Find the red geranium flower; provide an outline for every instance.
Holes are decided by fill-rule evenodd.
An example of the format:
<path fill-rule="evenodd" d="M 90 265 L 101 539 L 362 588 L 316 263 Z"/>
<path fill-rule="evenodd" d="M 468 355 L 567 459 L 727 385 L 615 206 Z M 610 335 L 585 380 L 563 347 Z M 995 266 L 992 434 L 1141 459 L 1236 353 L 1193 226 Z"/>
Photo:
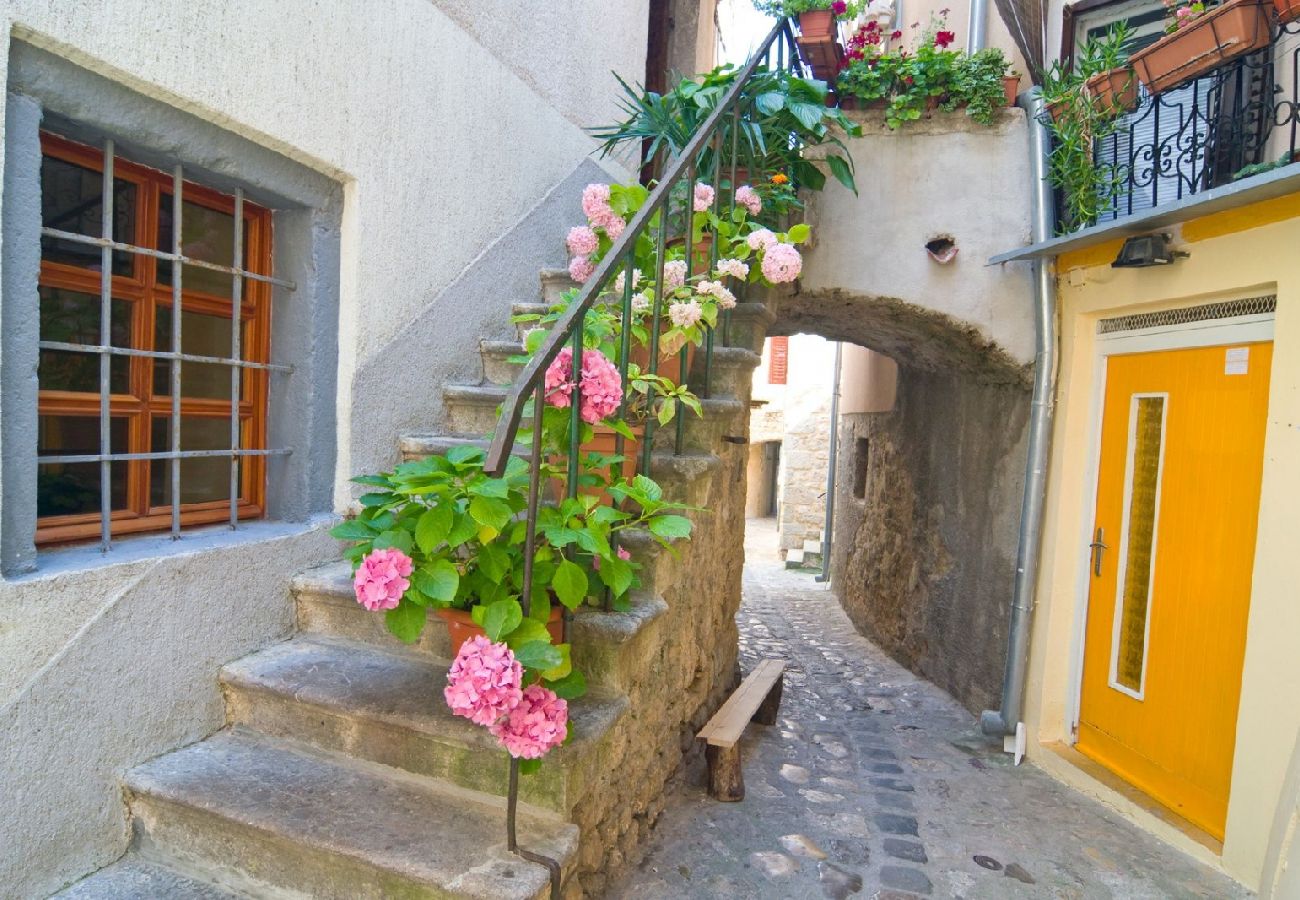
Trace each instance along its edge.
<path fill-rule="evenodd" d="M 832 10 L 835 16 L 842 16 L 847 10 L 847 5 L 845 0 L 836 0 L 832 5 Z"/>
<path fill-rule="evenodd" d="M 890 38 L 892 40 L 896 40 L 900 39 L 903 35 L 902 30 L 896 30 L 891 33 Z"/>
<path fill-rule="evenodd" d="M 950 31 L 940 31 L 935 36 L 934 45 L 942 49 L 946 48 L 955 41 L 955 34 Z"/>
<path fill-rule="evenodd" d="M 864 27 L 867 32 L 878 30 L 879 26 L 878 22 L 874 20 L 870 20 Z"/>

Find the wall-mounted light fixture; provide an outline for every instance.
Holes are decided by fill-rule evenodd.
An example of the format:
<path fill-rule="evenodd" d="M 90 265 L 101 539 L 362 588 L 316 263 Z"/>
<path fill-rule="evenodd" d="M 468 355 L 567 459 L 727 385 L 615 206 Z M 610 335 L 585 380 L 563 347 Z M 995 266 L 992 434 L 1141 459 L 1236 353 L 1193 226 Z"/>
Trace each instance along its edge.
<path fill-rule="evenodd" d="M 1111 265 L 1116 268 L 1138 268 L 1172 264 L 1177 259 L 1189 256 L 1188 252 L 1171 249 L 1169 245 L 1171 238 L 1169 234 L 1157 233 L 1148 235 L 1130 237 L 1126 239 L 1116 259 Z"/>

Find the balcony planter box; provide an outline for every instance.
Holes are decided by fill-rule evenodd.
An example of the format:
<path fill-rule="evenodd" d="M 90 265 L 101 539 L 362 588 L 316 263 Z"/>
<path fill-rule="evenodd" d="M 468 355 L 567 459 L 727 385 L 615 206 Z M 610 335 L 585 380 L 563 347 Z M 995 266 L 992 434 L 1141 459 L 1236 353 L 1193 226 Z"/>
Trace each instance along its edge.
<path fill-rule="evenodd" d="M 474 622 L 469 611 L 449 607 L 434 610 L 435 614 L 445 622 L 449 634 L 451 646 L 451 657 L 455 657 L 464 642 L 475 636 L 485 635 L 484 630 Z M 552 595 L 550 615 L 546 627 L 554 643 L 558 645 L 563 642 L 563 623 L 562 619 L 563 609 L 556 598 Z"/>
<path fill-rule="evenodd" d="M 1267 46 L 1270 39 L 1270 17 L 1262 0 L 1230 0 L 1193 21 L 1186 27 L 1133 54 L 1130 61 L 1139 79 L 1152 95 L 1158 94 L 1206 73 L 1232 59 Z"/>
<path fill-rule="evenodd" d="M 1279 24 L 1286 24 L 1300 18 L 1300 0 L 1273 0 L 1274 5 L 1278 18 Z"/>
<path fill-rule="evenodd" d="M 804 12 L 799 14 L 799 29 L 801 37 L 809 40 L 822 39 L 833 39 L 835 30 L 835 15 L 829 8 Z"/>
<path fill-rule="evenodd" d="M 1138 85 L 1132 69 L 1126 67 L 1109 70 L 1090 77 L 1085 83 L 1085 91 L 1101 110 L 1130 112 L 1137 108 L 1138 100 Z"/>

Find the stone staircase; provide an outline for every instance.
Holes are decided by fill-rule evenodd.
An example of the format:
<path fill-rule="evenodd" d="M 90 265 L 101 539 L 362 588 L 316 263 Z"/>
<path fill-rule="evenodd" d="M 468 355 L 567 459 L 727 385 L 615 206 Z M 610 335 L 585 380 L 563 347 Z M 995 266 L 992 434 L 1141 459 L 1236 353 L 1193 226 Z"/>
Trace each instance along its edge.
<path fill-rule="evenodd" d="M 341 561 L 300 574 L 293 583 L 298 629 L 293 638 L 225 666 L 219 675 L 227 706 L 227 727 L 205 740 L 134 768 L 123 779 L 133 830 L 131 850 L 122 860 L 63 891 L 61 898 L 528 898 L 549 896 L 548 872 L 505 850 L 505 798 L 509 762 L 484 729 L 451 715 L 441 698 L 450 656 L 445 631 L 431 626 L 416 646 L 404 646 L 386 632 L 382 619 L 354 602 L 347 563 Z M 734 664 L 734 611 L 739 599 L 744 458 L 750 378 L 770 315 L 762 303 L 746 303 L 733 312 L 732 348 L 715 348 L 712 397 L 705 400 L 705 416 L 687 421 L 684 455 L 672 455 L 673 427 L 655 434 L 652 473 L 672 498 L 698 506 L 696 537 L 680 555 L 661 553 L 646 534 L 631 534 L 625 543 L 645 569 L 628 613 L 581 609 L 573 625 L 574 661 L 587 675 L 591 691 L 571 706 L 572 741 L 547 757 L 539 773 L 521 779 L 520 843 L 562 862 L 568 896 L 599 893 L 608 877 L 632 861 L 657 812 L 662 786 L 731 681 Z M 468 443 L 482 446 L 517 367 L 508 358 L 523 351 L 517 330 L 513 338 L 482 341 L 484 378 L 479 385 L 445 385 L 446 429 L 400 436 L 400 452 L 409 459 Z M 516 305 L 515 312 L 542 310 L 568 285 L 566 272 L 545 271 L 541 301 Z M 735 565 L 719 566 L 717 555 L 730 545 Z"/>

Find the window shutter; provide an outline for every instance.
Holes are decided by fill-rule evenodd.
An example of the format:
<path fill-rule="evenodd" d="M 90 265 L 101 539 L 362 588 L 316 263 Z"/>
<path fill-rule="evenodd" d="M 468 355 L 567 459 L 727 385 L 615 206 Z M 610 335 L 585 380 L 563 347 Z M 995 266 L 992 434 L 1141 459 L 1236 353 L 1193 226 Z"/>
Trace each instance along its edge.
<path fill-rule="evenodd" d="M 770 337 L 769 375 L 768 380 L 769 384 L 782 385 L 787 384 L 788 358 L 788 336 Z"/>

